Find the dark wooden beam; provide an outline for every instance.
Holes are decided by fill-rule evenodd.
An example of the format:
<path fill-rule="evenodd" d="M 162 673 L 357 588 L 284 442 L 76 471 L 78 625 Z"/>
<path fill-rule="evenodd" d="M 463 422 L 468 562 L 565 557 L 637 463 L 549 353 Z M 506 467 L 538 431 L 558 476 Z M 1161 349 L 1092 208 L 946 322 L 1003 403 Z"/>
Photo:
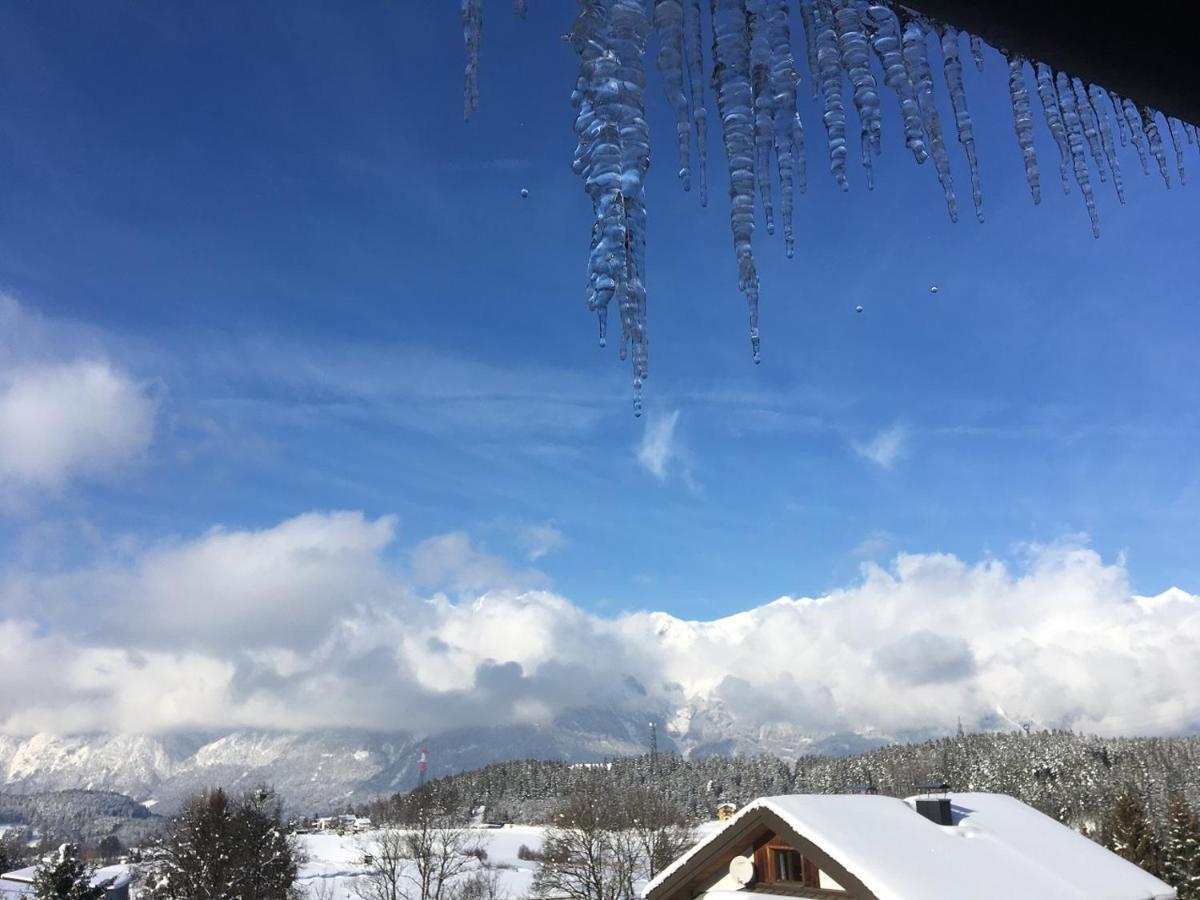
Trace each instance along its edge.
<path fill-rule="evenodd" d="M 1131 100 L 1193 124 L 1200 124 L 1200 59 L 1196 45 L 1200 27 L 1200 2 L 1148 2 L 1125 4 L 1076 0 L 904 0 L 904 6 L 929 17 L 981 36 L 990 45 L 1016 53 L 1105 88 Z"/>

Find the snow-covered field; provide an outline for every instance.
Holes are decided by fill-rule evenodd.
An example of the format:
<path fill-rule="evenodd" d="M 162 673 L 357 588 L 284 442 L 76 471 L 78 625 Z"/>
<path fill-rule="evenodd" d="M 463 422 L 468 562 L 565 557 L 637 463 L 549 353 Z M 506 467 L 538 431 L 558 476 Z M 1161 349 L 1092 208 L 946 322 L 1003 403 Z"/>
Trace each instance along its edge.
<path fill-rule="evenodd" d="M 362 861 L 365 853 L 369 853 L 373 837 L 371 831 L 359 834 L 317 834 L 299 835 L 298 840 L 309 861 L 300 868 L 299 885 L 311 900 L 355 900 L 354 883 L 367 870 Z M 494 829 L 477 829 L 488 855 L 487 863 L 499 873 L 502 896 L 506 898 L 521 898 L 529 896 L 535 863 L 518 859 L 518 851 L 523 844 L 534 850 L 540 849 L 545 830 L 537 826 L 506 826 Z"/>

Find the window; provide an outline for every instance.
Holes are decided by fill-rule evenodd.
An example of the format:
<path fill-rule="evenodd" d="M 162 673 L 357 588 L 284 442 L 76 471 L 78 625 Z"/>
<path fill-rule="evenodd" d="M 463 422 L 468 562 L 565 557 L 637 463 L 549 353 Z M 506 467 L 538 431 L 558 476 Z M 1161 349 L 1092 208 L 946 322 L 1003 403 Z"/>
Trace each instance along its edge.
<path fill-rule="evenodd" d="M 803 882 L 803 861 L 799 853 L 790 849 L 772 849 L 772 857 L 774 880 L 782 882 Z"/>

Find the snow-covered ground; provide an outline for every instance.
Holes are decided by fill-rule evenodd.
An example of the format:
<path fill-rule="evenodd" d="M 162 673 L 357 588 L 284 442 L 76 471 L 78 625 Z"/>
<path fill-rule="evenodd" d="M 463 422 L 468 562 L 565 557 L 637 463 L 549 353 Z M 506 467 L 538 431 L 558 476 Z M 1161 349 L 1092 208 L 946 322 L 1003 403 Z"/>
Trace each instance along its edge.
<path fill-rule="evenodd" d="M 300 869 L 299 885 L 311 900 L 357 900 L 352 886 L 367 871 L 362 862 L 365 853 L 369 853 L 373 838 L 373 832 L 342 835 L 324 833 L 301 835 L 297 838 L 308 860 Z M 488 856 L 487 861 L 499 873 L 502 896 L 506 898 L 529 897 L 535 863 L 518 859 L 518 851 L 523 844 L 536 851 L 541 848 L 545 829 L 537 826 L 506 826 L 494 829 L 473 829 L 480 837 Z"/>

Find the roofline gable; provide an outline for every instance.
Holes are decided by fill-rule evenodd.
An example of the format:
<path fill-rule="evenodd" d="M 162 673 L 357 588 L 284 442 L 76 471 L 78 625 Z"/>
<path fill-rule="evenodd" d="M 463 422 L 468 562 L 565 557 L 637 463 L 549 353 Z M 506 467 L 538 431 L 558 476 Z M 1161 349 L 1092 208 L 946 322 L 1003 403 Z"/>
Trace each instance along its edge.
<path fill-rule="evenodd" d="M 690 892 L 683 893 L 695 878 L 697 870 L 709 870 L 724 857 L 730 859 L 741 852 L 759 831 L 766 829 L 785 840 L 797 851 L 808 858 L 840 884 L 856 900 L 881 900 L 861 880 L 812 840 L 801 834 L 782 816 L 759 800 L 745 808 L 723 828 L 698 844 L 677 864 L 648 885 L 644 900 L 693 900 Z"/>

